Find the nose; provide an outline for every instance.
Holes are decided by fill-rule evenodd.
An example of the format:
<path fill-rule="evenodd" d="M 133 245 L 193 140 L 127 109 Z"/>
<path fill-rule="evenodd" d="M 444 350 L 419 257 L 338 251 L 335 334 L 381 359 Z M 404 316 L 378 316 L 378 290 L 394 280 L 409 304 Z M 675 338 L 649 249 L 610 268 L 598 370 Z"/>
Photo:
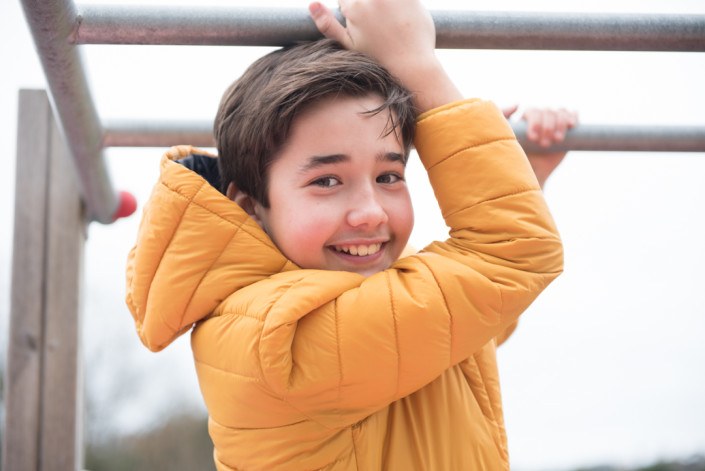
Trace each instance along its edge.
<path fill-rule="evenodd" d="M 366 188 L 357 192 L 351 199 L 351 203 L 347 215 L 347 221 L 350 226 L 355 227 L 368 227 L 372 228 L 386 223 L 389 219 L 387 212 L 378 194 L 371 188 Z"/>

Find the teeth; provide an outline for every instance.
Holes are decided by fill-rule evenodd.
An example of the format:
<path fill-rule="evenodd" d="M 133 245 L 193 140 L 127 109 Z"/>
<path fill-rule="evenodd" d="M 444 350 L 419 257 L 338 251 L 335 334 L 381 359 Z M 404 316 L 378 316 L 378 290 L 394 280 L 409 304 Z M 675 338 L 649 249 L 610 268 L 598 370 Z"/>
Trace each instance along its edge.
<path fill-rule="evenodd" d="M 376 244 L 365 245 L 347 246 L 334 246 L 336 251 L 346 253 L 357 256 L 366 256 L 374 254 L 378 252 L 381 248 L 381 242 Z"/>

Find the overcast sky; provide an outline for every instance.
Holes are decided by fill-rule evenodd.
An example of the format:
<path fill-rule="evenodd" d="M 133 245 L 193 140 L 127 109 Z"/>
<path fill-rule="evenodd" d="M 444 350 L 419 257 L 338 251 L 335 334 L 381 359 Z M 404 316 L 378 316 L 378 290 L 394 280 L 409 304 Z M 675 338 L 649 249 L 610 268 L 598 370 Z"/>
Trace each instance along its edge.
<path fill-rule="evenodd" d="M 512 465 L 518 470 L 545 470 L 606 463 L 629 465 L 705 452 L 705 274 L 705 183 L 705 154 L 577 152 L 570 154 L 547 183 L 546 195 L 564 240 L 566 256 L 565 272 L 525 314 L 515 335 L 499 352 Z M 705 53 L 541 52 L 515 51 L 441 51 L 440 56 L 465 95 L 493 99 L 501 105 L 561 106 L 577 110 L 583 123 L 705 125 Z M 91 224 L 86 251 L 83 333 L 89 391 L 100 396 L 100 405 L 115 405 L 102 418 L 127 430 L 153 423 L 159 414 L 175 406 L 202 408 L 186 336 L 159 354 L 150 354 L 139 344 L 124 302 L 124 260 L 135 236 L 139 217 L 135 216 L 108 226 Z M 98 111 L 102 118 L 211 119 L 223 90 L 264 48 L 135 47 L 91 46 L 83 50 Z M 44 79 L 17 1 L 2 1 L 0 39 L 0 141 L 5 144 L 0 181 L 0 346 L 5 356 L 11 270 L 17 95 L 18 88 L 44 88 Z M 705 13 L 705 0 L 563 2 L 559 1 L 495 1 L 482 6 L 479 2 L 433 0 L 433 8 L 468 8 L 500 10 Z M 164 149 L 109 149 L 106 156 L 115 188 L 132 191 L 144 204 L 157 175 L 157 162 Z M 447 234 L 418 164 L 412 164 L 410 178 L 418 223 L 411 242 L 418 247 Z M 282 1 L 278 4 L 306 6 L 307 2 Z"/>

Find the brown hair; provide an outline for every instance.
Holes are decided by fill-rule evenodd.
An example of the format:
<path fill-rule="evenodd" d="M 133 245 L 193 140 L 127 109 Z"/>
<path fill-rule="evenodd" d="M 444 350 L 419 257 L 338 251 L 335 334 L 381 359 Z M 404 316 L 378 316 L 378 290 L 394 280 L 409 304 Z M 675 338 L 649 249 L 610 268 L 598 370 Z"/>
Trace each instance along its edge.
<path fill-rule="evenodd" d="M 389 112 L 390 120 L 387 132 L 397 133 L 407 155 L 412 145 L 416 115 L 411 95 L 401 84 L 376 62 L 364 54 L 343 49 L 338 43 L 330 40 L 321 40 L 316 42 L 304 43 L 274 51 L 257 60 L 224 92 L 214 124 L 214 132 L 218 150 L 222 187 L 224 194 L 230 182 L 234 182 L 236 187 L 268 208 L 268 168 L 287 138 L 290 127 L 297 114 L 317 101 L 330 96 L 363 96 L 373 93 L 382 97 L 385 103 L 368 113 Z"/>

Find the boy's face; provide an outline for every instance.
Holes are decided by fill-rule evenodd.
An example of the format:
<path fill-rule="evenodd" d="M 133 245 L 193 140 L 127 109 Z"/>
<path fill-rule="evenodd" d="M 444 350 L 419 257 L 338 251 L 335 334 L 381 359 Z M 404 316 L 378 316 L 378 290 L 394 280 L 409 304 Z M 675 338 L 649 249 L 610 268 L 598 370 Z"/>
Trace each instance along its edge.
<path fill-rule="evenodd" d="M 404 176 L 405 169 L 404 150 L 395 133 L 387 134 L 388 112 L 371 115 L 362 114 L 383 104 L 375 94 L 360 98 L 338 97 L 325 99 L 307 109 L 294 120 L 286 143 L 269 168 L 269 209 L 255 203 L 255 217 L 286 257 L 302 268 L 351 271 L 367 276 L 388 268 L 399 256 L 407 242 L 413 225 L 413 211 Z"/>

